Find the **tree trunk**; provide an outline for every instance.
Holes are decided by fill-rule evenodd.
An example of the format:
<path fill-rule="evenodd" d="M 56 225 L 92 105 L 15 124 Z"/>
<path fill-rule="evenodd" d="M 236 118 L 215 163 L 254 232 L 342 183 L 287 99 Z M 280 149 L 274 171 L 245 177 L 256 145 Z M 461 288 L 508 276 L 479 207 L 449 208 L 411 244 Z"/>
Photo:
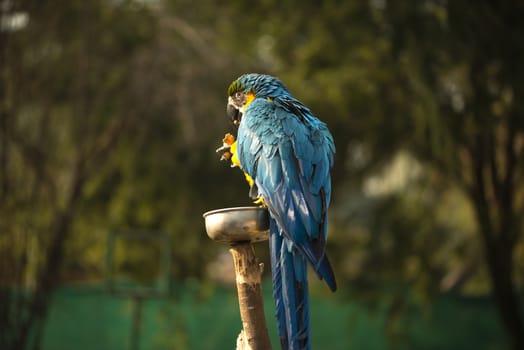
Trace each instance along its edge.
<path fill-rule="evenodd" d="M 64 254 L 64 244 L 70 233 L 72 224 L 85 179 L 83 169 L 77 166 L 72 187 L 67 204 L 63 210 L 59 209 L 55 216 L 52 231 L 53 236 L 46 254 L 46 258 L 42 268 L 38 273 L 37 278 L 36 288 L 27 306 L 27 315 L 16 335 L 13 340 L 13 349 L 22 349 L 29 348 L 36 349 L 40 348 L 40 340 L 41 328 L 47 315 L 52 296 L 58 277 Z"/>
<path fill-rule="evenodd" d="M 513 212 L 514 208 L 511 196 L 501 196 L 501 193 L 497 193 L 498 188 L 494 186 L 490 188 L 484 172 L 485 166 L 485 160 L 482 155 L 482 148 L 472 155 L 474 185 L 471 189 L 470 194 L 475 210 L 483 243 L 485 256 L 492 287 L 492 291 L 500 318 L 508 335 L 511 349 L 516 350 L 524 350 L 524 325 L 522 314 L 521 304 L 515 289 L 513 281 L 513 255 L 515 242 L 513 238 L 515 222 Z M 491 190 L 499 200 L 489 202 L 487 194 Z M 498 217 L 498 226 L 494 223 Z"/>
<path fill-rule="evenodd" d="M 507 332 L 510 341 L 511 349 L 518 350 L 524 349 L 524 327 L 521 304 L 518 296 L 515 290 L 512 277 L 512 261 L 513 249 L 502 244 L 497 245 L 499 246 L 491 247 L 486 252 L 490 278 L 492 283 L 493 294 L 499 315 Z"/>

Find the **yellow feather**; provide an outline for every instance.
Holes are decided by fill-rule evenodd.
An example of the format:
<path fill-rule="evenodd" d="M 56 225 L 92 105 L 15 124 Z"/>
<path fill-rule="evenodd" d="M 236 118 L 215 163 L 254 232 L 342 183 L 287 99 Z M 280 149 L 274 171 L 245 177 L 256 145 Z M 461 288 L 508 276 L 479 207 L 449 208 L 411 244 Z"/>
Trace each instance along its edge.
<path fill-rule="evenodd" d="M 229 150 L 232 155 L 230 160 L 234 166 L 241 167 L 240 164 L 236 150 L 237 150 L 237 143 L 235 140 L 230 146 L 230 150 Z M 251 176 L 244 172 L 245 177 L 247 182 L 248 182 L 250 188 L 253 186 L 254 182 L 253 178 Z M 263 196 L 254 201 L 254 204 L 261 205 L 261 206 L 265 205 Z M 248 98 L 246 103 L 246 107 L 254 98 L 254 95 L 252 94 L 248 94 Z"/>
<path fill-rule="evenodd" d="M 234 166 L 240 167 L 240 164 L 236 150 L 237 148 L 237 143 L 236 141 L 230 145 L 230 153 L 232 154 L 231 161 Z"/>
<path fill-rule="evenodd" d="M 244 108 L 248 108 L 247 107 L 255 98 L 255 94 L 253 92 L 249 92 L 246 96 L 246 101 L 244 107 Z"/>
<path fill-rule="evenodd" d="M 256 97 L 254 93 L 250 92 L 246 94 L 246 100 L 244 104 L 240 110 L 244 114 L 246 109 L 249 105 L 255 98 Z"/>

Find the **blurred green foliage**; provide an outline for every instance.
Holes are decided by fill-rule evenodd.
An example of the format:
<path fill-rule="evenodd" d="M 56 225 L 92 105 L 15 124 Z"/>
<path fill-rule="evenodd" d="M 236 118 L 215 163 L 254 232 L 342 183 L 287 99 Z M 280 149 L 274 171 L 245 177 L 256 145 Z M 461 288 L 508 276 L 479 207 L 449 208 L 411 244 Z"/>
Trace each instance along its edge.
<path fill-rule="evenodd" d="M 0 296 L 8 307 L 0 308 L 0 344 L 38 346 L 53 288 L 64 282 L 104 279 L 107 235 L 116 230 L 143 230 L 166 233 L 170 238 L 171 276 L 175 281 L 215 278 L 207 269 L 221 250 L 205 236 L 202 215 L 206 210 L 250 204 L 242 173 L 219 162 L 215 152 L 225 132 L 232 131 L 225 114 L 227 84 L 244 72 L 255 71 L 276 75 L 331 128 L 337 145 L 328 248 L 341 287 L 337 297 L 376 305 L 385 295 L 391 298 L 387 324 L 392 324 L 405 311 L 406 299 L 424 304 L 443 291 L 483 294 L 493 291 L 503 324 L 514 339 L 523 327 L 515 291 L 524 284 L 524 246 L 522 239 L 524 200 L 524 103 L 519 98 L 524 92 L 522 3 L 511 1 L 472 3 L 465 1 L 334 1 L 310 2 L 265 0 L 260 2 L 159 0 L 69 1 L 0 0 Z M 145 281 L 151 273 L 151 263 L 139 262 L 145 255 L 140 249 L 125 247 L 133 277 Z M 256 250 L 267 262 L 267 246 Z M 12 293 L 13 288 L 26 289 L 30 294 Z M 313 284 L 313 289 L 325 294 L 323 286 Z"/>

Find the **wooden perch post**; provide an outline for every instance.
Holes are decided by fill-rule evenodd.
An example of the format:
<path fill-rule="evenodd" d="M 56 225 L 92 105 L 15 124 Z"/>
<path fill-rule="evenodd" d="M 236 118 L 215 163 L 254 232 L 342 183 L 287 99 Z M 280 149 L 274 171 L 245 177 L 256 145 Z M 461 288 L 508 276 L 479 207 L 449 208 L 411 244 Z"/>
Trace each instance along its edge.
<path fill-rule="evenodd" d="M 263 264 L 259 264 L 255 254 L 253 246 L 250 242 L 241 242 L 232 245 L 229 250 L 233 257 L 236 277 L 236 283 L 238 295 L 241 319 L 243 326 L 243 330 L 239 336 L 237 343 L 237 350 L 269 350 L 271 347 L 264 313 L 261 286 L 261 277 L 263 270 Z"/>
<path fill-rule="evenodd" d="M 263 266 L 257 259 L 251 242 L 267 241 L 269 234 L 269 214 L 267 208 L 257 207 L 238 207 L 236 208 L 227 208 L 210 211 L 203 214 L 205 220 L 207 233 L 210 238 L 219 242 L 226 242 L 230 244 L 230 252 L 233 258 L 235 270 L 240 312 L 243 328 L 237 340 L 236 350 L 270 350 L 271 346 L 264 313 L 261 285 Z"/>

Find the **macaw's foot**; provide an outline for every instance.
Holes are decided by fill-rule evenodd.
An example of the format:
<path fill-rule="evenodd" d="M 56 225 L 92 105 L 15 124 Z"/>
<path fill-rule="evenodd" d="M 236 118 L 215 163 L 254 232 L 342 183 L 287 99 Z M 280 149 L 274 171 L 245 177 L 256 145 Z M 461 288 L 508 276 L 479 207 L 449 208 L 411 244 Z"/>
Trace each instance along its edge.
<path fill-rule="evenodd" d="M 264 198 L 265 197 L 261 196 L 259 197 L 255 200 L 252 202 L 260 207 L 267 207 L 265 203 Z"/>
<path fill-rule="evenodd" d="M 235 142 L 235 138 L 232 134 L 228 133 L 227 133 L 222 141 L 223 141 L 223 145 L 216 150 L 217 153 L 223 152 L 220 159 L 221 161 L 225 160 L 226 161 L 230 160 L 233 156 L 233 154 L 231 148 L 232 146 Z"/>

